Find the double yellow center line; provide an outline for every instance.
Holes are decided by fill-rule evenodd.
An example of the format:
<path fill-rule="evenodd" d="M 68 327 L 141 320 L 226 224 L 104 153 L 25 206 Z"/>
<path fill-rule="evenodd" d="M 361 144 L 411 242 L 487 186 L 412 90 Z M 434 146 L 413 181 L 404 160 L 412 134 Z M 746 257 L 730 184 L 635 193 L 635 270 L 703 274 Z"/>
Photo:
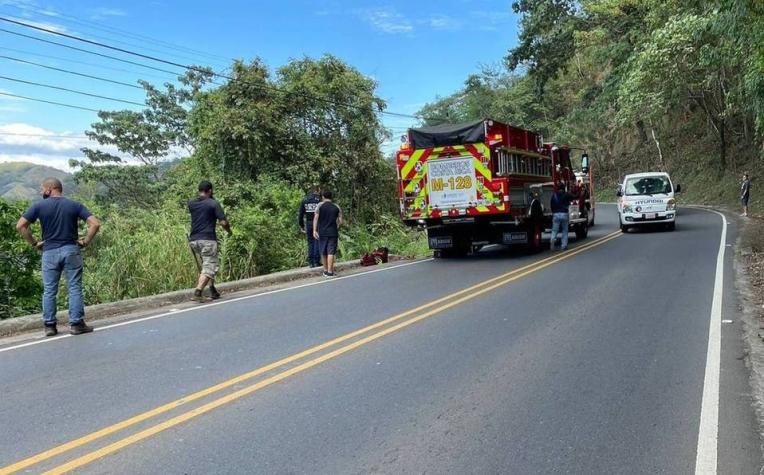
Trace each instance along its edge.
<path fill-rule="evenodd" d="M 102 447 L 49 470 L 45 474 L 61 474 L 85 465 L 119 450 L 227 404 L 287 378 L 351 351 L 408 326 L 450 309 L 518 279 L 603 244 L 620 236 L 621 232 L 615 232 L 561 254 L 557 254 L 490 279 L 398 314 L 376 323 L 315 346 L 267 365 L 122 421 L 15 463 L 0 469 L 0 475 L 11 474 L 63 454 L 190 403 L 222 391 L 259 376 L 354 339 L 358 339 L 238 390 L 227 394 L 202 405 Z"/>

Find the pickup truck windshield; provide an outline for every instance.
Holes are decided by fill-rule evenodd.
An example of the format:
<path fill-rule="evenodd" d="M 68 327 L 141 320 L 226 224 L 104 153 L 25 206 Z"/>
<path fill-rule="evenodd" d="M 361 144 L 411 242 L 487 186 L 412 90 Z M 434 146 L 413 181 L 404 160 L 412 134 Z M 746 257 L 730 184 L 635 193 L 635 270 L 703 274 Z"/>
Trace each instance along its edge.
<path fill-rule="evenodd" d="M 625 187 L 625 194 L 628 196 L 642 195 L 665 194 L 672 192 L 672 187 L 668 178 L 664 176 L 652 176 L 648 177 L 634 178 L 627 180 Z"/>

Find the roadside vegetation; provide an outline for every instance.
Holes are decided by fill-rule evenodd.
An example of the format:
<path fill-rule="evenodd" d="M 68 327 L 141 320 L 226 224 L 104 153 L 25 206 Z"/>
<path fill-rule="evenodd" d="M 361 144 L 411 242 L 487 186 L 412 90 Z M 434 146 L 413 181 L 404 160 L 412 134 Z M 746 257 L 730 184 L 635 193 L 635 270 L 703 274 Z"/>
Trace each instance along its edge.
<path fill-rule="evenodd" d="M 741 174 L 748 170 L 753 180 L 752 209 L 762 207 L 764 193 L 756 193 L 764 141 L 764 3 L 754 0 L 684 1 L 651 0 L 517 0 L 512 6 L 522 17 L 518 45 L 503 58 L 496 58 L 498 65 L 485 67 L 466 78 L 462 89 L 428 104 L 420 112 L 431 123 L 468 120 L 490 117 L 541 132 L 546 140 L 586 149 L 591 157 L 599 198 L 614 202 L 616 185 L 626 173 L 650 170 L 668 171 L 685 191 L 679 198 L 686 203 L 733 204 L 737 201 Z"/>
<path fill-rule="evenodd" d="M 375 95 L 376 83 L 331 55 L 318 59 L 298 59 L 273 72 L 257 59 L 248 64 L 237 62 L 231 68 L 232 79 L 221 84 L 208 70 L 198 69 L 181 78 L 182 87 L 167 85 L 161 89 L 143 82 L 149 107 L 143 111 L 103 111 L 88 134 L 102 146 L 115 146 L 121 153 L 112 155 L 99 148 L 83 149 L 84 158 L 73 160 L 78 197 L 103 221 L 101 233 L 86 251 L 84 282 L 87 305 L 192 287 L 197 271 L 186 241 L 189 224 L 185 203 L 195 195 L 199 180 L 209 179 L 233 226 L 233 236 L 221 236 L 221 281 L 234 280 L 301 266 L 306 262 L 306 238 L 297 225 L 298 204 L 312 185 L 319 184 L 332 190 L 346 215 L 347 225 L 341 230 L 340 259 L 355 259 L 379 246 L 387 246 L 394 255 L 417 256 L 427 252 L 426 239 L 399 223 L 394 164 L 382 155 L 381 144 L 388 136 L 377 116 L 386 104 Z M 4 318 L 39 311 L 39 256 L 15 236 L 14 225 L 27 203 L 0 202 L 2 294 L 0 298 L 0 317 Z"/>
<path fill-rule="evenodd" d="M 238 279 L 302 265 L 305 260 L 304 236 L 297 230 L 296 213 L 300 199 L 311 185 L 321 184 L 333 190 L 349 221 L 339 242 L 343 259 L 351 259 L 382 245 L 396 254 L 421 255 L 427 252 L 424 237 L 399 224 L 394 163 L 380 151 L 389 134 L 378 119 L 387 104 L 376 95 L 376 82 L 329 54 L 319 59 L 301 58 L 273 71 L 259 60 L 233 63 L 225 81 L 203 68 L 190 70 L 177 85 L 156 86 L 144 81 L 147 107 L 144 111 L 103 111 L 87 134 L 101 146 L 119 150 L 117 155 L 98 147 L 83 150 L 83 158 L 73 160 L 78 195 L 104 222 L 101 234 L 86 254 L 85 292 L 88 305 L 189 287 L 196 271 L 185 240 L 189 225 L 184 205 L 202 178 L 214 182 L 216 195 L 230 216 L 235 234 L 222 240 L 222 280 Z M 420 112 L 426 124 L 457 122 L 489 117 L 541 132 L 546 139 L 586 149 L 591 157 L 600 199 L 612 199 L 616 183 L 627 172 L 665 169 L 683 186 L 685 202 L 731 204 L 737 200 L 739 175 L 748 170 L 753 178 L 752 209 L 760 208 L 764 194 L 757 192 L 758 167 L 764 148 L 764 4 L 755 0 L 684 1 L 674 0 L 517 0 L 512 7 L 522 15 L 519 43 L 493 66 L 485 67 L 466 78 L 462 89 L 428 104 Z M 39 310 L 39 257 L 24 246 L 11 230 L 23 206 L 0 201 L 1 318 Z"/>

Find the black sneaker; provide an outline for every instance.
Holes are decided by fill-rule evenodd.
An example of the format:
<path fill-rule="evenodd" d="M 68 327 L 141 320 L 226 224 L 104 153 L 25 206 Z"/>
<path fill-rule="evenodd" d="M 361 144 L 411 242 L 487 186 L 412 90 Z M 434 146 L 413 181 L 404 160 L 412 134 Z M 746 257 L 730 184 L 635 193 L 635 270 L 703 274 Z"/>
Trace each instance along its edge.
<path fill-rule="evenodd" d="M 93 332 L 94 328 L 88 325 L 83 321 L 81 321 L 76 324 L 70 326 L 70 335 L 78 335 Z"/>
<path fill-rule="evenodd" d="M 45 336 L 47 337 L 51 337 L 57 335 L 58 331 L 56 325 L 45 325 Z"/>
<path fill-rule="evenodd" d="M 323 276 L 327 278 L 330 278 L 335 277 L 335 273 L 327 272 L 323 272 Z"/>
<path fill-rule="evenodd" d="M 195 289 L 193 296 L 191 299 L 193 301 L 199 302 L 203 302 L 204 300 L 202 293 L 202 291 L 198 289 Z"/>
<path fill-rule="evenodd" d="M 215 287 L 210 287 L 210 292 L 211 298 L 212 300 L 216 300 L 221 298 L 221 294 L 217 291 Z"/>

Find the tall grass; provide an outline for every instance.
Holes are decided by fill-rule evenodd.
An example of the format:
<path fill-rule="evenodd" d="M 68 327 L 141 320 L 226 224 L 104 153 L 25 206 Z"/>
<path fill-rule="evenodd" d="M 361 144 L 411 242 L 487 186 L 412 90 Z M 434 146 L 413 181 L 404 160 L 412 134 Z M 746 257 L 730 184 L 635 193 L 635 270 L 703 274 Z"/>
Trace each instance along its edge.
<path fill-rule="evenodd" d="M 117 214 L 104 219 L 101 234 L 86 251 L 84 283 L 86 302 L 92 304 L 108 302 L 190 288 L 195 284 L 198 272 L 187 242 L 188 218 L 181 210 L 152 212 L 135 212 L 128 216 Z M 305 235 L 299 231 L 294 214 L 287 211 L 276 214 L 258 207 L 251 206 L 231 210 L 229 215 L 234 231 L 232 237 L 219 230 L 221 268 L 217 282 L 231 281 L 298 267 L 305 265 L 307 254 Z M 391 253 L 407 256 L 422 256 L 428 253 L 426 240 L 423 233 L 408 229 L 392 216 L 381 216 L 379 222 L 371 225 L 352 223 L 341 229 L 339 260 L 351 260 L 382 246 L 388 247 Z M 66 306 L 65 291 L 62 287 L 60 304 Z"/>

